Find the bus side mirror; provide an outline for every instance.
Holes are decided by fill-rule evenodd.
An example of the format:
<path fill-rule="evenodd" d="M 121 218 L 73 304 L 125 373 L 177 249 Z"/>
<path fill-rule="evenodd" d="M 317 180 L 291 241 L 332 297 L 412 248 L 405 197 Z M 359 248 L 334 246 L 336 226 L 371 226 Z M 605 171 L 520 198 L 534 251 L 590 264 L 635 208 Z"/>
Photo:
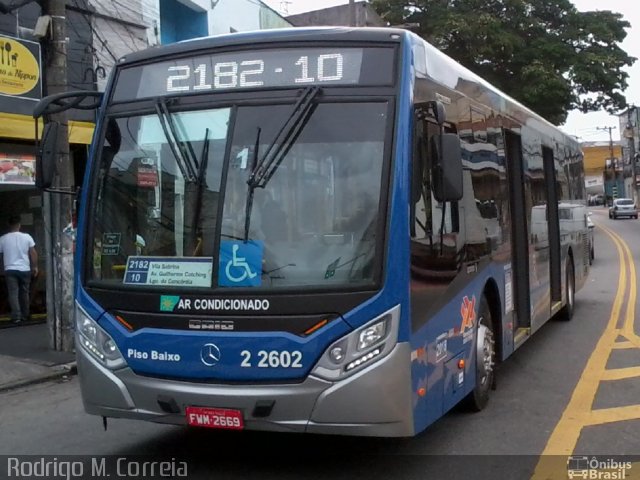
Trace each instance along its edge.
<path fill-rule="evenodd" d="M 461 147 L 459 138 L 456 134 L 450 133 L 433 135 L 431 139 L 431 150 L 433 154 L 432 165 L 433 192 L 435 199 L 439 202 L 447 202 L 460 200 L 463 195 L 463 176 Z"/>
<path fill-rule="evenodd" d="M 43 190 L 48 188 L 52 185 L 55 172 L 55 167 L 58 148 L 58 136 L 59 124 L 56 122 L 49 122 L 44 127 L 42 138 L 39 145 L 36 156 L 36 187 Z"/>
<path fill-rule="evenodd" d="M 430 103 L 433 110 L 433 115 L 438 125 L 442 127 L 446 120 L 446 113 L 444 105 L 441 101 L 434 101 Z"/>

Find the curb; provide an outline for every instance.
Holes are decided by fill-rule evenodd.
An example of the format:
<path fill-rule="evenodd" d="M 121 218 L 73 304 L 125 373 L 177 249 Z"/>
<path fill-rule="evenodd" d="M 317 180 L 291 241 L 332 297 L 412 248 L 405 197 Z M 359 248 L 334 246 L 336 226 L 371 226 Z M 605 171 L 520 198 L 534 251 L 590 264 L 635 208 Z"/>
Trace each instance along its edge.
<path fill-rule="evenodd" d="M 59 365 L 55 367 L 52 367 L 52 371 L 39 375 L 14 381 L 6 384 L 0 385 L 0 393 L 2 393 L 20 388 L 70 376 L 77 374 L 77 366 L 76 361 L 65 364 Z"/>
<path fill-rule="evenodd" d="M 15 324 L 10 321 L 6 320 L 0 320 L 0 329 L 4 329 L 15 328 L 30 326 L 46 323 L 46 319 L 42 320 L 23 321 L 19 323 Z"/>

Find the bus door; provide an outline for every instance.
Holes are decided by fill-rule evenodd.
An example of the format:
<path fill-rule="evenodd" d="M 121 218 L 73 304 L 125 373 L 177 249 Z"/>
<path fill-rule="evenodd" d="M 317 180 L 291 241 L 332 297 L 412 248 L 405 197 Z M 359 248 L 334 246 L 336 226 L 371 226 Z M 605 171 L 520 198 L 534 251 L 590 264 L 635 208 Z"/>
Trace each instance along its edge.
<path fill-rule="evenodd" d="M 534 135 L 525 136 L 523 128 L 523 137 L 525 150 L 524 160 L 529 169 L 525 173 L 525 198 L 531 202 L 531 215 L 529 241 L 529 272 L 531 332 L 535 331 L 550 318 L 552 305 L 557 305 L 561 300 L 560 267 L 560 240 L 559 219 L 553 150 L 541 144 L 538 136 Z"/>
<path fill-rule="evenodd" d="M 509 195 L 512 245 L 511 246 L 511 257 L 513 285 L 514 326 L 515 344 L 522 337 L 526 337 L 530 328 L 530 295 L 529 272 L 529 249 L 527 217 L 526 205 L 522 147 L 520 134 L 504 129 L 506 162 L 509 188 Z"/>
<path fill-rule="evenodd" d="M 543 156 L 545 183 L 547 190 L 547 219 L 548 223 L 549 257 L 550 295 L 551 301 L 554 311 L 560 308 L 562 299 L 561 266 L 560 218 L 558 204 L 559 203 L 557 186 L 555 165 L 553 151 L 551 148 L 543 146 Z"/>

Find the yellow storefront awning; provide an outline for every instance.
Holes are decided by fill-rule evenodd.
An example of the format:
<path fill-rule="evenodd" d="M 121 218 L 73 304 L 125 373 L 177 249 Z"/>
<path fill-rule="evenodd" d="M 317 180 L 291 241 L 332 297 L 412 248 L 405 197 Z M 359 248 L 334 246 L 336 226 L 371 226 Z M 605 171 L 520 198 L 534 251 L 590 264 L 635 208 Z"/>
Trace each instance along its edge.
<path fill-rule="evenodd" d="M 34 119 L 28 115 L 24 115 L 5 113 L 0 113 L 0 138 L 9 138 L 27 140 L 34 140 L 35 130 Z M 68 122 L 69 128 L 69 142 L 75 144 L 90 144 L 91 142 L 95 125 L 90 122 L 75 121 L 71 120 Z M 39 132 L 41 135 L 42 129 L 42 121 L 40 118 L 39 123 Z"/>

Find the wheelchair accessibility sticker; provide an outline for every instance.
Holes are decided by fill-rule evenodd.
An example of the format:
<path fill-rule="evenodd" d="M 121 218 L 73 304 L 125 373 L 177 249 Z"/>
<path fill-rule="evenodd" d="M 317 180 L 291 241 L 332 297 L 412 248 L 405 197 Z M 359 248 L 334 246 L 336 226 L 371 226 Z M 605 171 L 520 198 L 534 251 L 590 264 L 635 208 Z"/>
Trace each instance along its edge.
<path fill-rule="evenodd" d="M 219 286 L 261 286 L 262 261 L 264 245 L 262 241 L 251 241 L 247 242 L 237 241 L 222 241 L 220 248 L 219 271 Z"/>

